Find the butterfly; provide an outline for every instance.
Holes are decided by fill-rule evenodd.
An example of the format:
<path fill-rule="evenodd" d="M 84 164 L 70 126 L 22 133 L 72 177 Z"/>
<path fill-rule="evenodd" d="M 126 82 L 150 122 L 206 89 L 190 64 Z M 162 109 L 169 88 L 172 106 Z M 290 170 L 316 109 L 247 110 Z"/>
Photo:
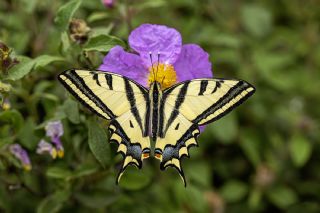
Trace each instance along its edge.
<path fill-rule="evenodd" d="M 116 181 L 118 183 L 128 165 L 134 165 L 141 169 L 142 161 L 150 156 L 152 152 L 150 142 L 155 141 L 153 156 L 160 160 L 160 169 L 163 170 L 170 166 L 176 168 L 186 187 L 185 176 L 181 164 L 181 160 L 184 156 L 189 157 L 189 147 L 198 146 L 197 138 L 200 133 L 199 127 L 217 120 L 228 113 L 248 98 L 255 92 L 255 88 L 244 80 L 212 79 L 195 79 L 182 82 L 162 90 L 160 81 L 151 82 L 149 89 L 123 76 L 109 72 L 71 69 L 63 72 L 57 77 L 69 92 L 86 107 L 101 117 L 110 121 L 108 129 L 110 133 L 110 142 L 115 142 L 119 145 L 117 152 L 123 155 L 124 160 Z"/>

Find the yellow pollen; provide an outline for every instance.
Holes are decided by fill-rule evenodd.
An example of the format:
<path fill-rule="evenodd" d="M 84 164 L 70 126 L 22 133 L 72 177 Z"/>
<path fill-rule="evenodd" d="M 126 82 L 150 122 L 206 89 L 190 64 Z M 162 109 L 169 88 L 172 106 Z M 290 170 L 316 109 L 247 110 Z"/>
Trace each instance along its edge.
<path fill-rule="evenodd" d="M 51 151 L 51 155 L 53 159 L 57 159 L 56 158 L 58 154 L 56 149 L 54 147 Z"/>
<path fill-rule="evenodd" d="M 58 150 L 57 154 L 59 158 L 63 158 L 64 156 L 64 150 Z"/>
<path fill-rule="evenodd" d="M 151 83 L 156 81 L 160 83 L 162 89 L 165 89 L 171 86 L 176 83 L 177 78 L 176 73 L 173 66 L 169 64 L 156 63 L 151 67 L 149 69 L 150 72 L 148 80 L 149 84 L 149 87 Z"/>

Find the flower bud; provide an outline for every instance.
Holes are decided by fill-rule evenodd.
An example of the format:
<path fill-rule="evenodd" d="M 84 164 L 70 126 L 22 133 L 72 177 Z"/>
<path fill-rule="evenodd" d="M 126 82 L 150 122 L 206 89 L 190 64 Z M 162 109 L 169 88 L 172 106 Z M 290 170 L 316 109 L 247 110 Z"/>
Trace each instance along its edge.
<path fill-rule="evenodd" d="M 112 8 L 114 6 L 115 0 L 102 0 L 102 4 L 103 3 L 105 7 L 110 8 Z"/>
<path fill-rule="evenodd" d="M 6 73 L 9 68 L 18 63 L 17 59 L 11 57 L 11 50 L 2 42 L 0 42 L 0 70 L 5 73 Z"/>
<path fill-rule="evenodd" d="M 71 40 L 79 44 L 84 44 L 88 39 L 88 34 L 90 30 L 90 29 L 87 25 L 85 21 L 80 19 L 72 19 L 70 23 L 69 24 L 69 33 Z"/>

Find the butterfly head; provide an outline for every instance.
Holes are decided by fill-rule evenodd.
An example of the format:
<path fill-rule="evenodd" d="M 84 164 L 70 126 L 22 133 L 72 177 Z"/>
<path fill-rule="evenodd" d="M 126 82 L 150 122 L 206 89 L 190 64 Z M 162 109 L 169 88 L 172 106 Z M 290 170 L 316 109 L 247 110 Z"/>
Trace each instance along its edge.
<path fill-rule="evenodd" d="M 149 67 L 149 74 L 148 79 L 149 87 L 152 83 L 157 82 L 160 84 L 162 90 L 163 90 L 173 85 L 177 82 L 177 77 L 176 72 L 173 65 L 166 63 L 164 63 L 160 62 L 160 55 L 161 55 L 158 51 L 157 58 L 157 62 L 154 62 L 153 64 L 152 54 L 150 51 L 149 56 L 150 54 L 150 59 L 152 66 Z"/>

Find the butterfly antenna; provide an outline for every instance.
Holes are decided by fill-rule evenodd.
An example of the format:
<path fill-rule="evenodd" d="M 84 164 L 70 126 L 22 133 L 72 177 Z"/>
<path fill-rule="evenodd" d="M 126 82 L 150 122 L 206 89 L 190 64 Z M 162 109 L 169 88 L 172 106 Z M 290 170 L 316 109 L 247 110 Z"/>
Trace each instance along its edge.
<path fill-rule="evenodd" d="M 156 80 L 156 78 L 155 73 L 153 65 L 152 54 L 152 52 L 149 52 L 150 62 L 151 60 L 151 64 L 153 76 Z"/>

